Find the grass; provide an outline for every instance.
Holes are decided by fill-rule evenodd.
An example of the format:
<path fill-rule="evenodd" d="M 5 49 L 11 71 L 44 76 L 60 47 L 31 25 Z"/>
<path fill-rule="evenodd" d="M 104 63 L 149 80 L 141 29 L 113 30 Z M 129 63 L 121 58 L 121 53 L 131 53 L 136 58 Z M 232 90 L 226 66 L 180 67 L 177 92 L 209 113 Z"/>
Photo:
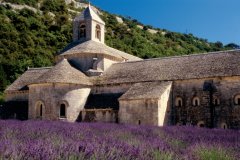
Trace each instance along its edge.
<path fill-rule="evenodd" d="M 234 157 L 233 157 L 231 152 L 226 150 L 226 149 L 221 148 L 217 147 L 213 147 L 209 148 L 203 147 L 205 148 L 198 149 L 196 153 L 198 156 L 200 160 L 234 160 Z"/>

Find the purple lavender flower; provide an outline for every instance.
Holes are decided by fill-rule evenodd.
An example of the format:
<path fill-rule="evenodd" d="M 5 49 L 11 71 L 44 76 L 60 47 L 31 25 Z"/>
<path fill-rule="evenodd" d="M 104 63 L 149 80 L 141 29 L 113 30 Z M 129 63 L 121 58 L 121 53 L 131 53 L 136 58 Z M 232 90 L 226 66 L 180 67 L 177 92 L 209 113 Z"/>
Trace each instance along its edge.
<path fill-rule="evenodd" d="M 124 125 L 105 123 L 71 123 L 63 122 L 41 121 L 0 121 L 0 159 L 42 159 L 46 160 L 67 159 L 106 159 L 110 160 L 131 159 L 135 160 L 156 159 L 212 159 L 216 158 L 221 159 L 240 159 L 240 132 L 235 130 L 209 129 L 189 127 L 162 127 L 144 126 Z"/>

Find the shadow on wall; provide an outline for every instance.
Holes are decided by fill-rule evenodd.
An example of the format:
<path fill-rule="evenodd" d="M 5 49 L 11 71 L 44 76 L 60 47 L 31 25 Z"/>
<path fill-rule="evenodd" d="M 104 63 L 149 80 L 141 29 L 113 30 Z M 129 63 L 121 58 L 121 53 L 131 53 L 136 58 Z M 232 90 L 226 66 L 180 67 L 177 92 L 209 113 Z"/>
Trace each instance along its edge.
<path fill-rule="evenodd" d="M 108 109 L 110 108 L 114 110 L 119 110 L 119 103 L 118 98 L 119 98 L 124 94 L 122 93 L 112 93 L 108 94 L 104 93 L 105 94 L 90 94 L 85 105 L 84 109 Z"/>
<path fill-rule="evenodd" d="M 2 106 L 0 108 L 0 118 L 3 119 L 10 119 L 27 120 L 28 118 L 28 101 L 12 101 L 8 102 L 4 102 Z"/>

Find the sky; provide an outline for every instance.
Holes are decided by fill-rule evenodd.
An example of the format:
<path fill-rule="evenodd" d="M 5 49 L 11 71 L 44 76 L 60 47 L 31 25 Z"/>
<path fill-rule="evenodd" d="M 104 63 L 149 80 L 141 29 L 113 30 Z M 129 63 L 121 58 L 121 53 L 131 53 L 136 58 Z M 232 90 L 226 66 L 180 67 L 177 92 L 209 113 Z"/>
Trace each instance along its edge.
<path fill-rule="evenodd" d="M 221 41 L 223 44 L 234 43 L 240 45 L 240 0 L 145 0 L 147 1 L 141 0 L 91 0 L 92 4 L 108 12 L 124 16 L 129 16 L 133 18 L 146 25 L 150 25 L 157 28 L 165 29 L 176 32 L 187 33 L 191 33 L 197 37 L 206 39 L 211 42 Z"/>

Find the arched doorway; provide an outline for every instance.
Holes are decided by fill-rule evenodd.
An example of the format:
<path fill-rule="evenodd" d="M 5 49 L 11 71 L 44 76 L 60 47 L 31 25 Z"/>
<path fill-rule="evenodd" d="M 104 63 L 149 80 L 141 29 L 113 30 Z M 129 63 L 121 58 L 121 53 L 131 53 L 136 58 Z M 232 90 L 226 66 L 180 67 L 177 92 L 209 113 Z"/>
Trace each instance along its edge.
<path fill-rule="evenodd" d="M 59 118 L 62 119 L 66 119 L 67 118 L 67 114 L 68 102 L 64 100 L 62 101 L 60 101 L 57 106 L 58 114 Z"/>
<path fill-rule="evenodd" d="M 221 128 L 223 129 L 227 129 L 228 127 L 226 123 L 221 123 Z"/>
<path fill-rule="evenodd" d="M 201 122 L 198 122 L 197 126 L 203 128 L 201 127 L 205 127 L 205 123 L 203 121 L 199 121 Z"/>

